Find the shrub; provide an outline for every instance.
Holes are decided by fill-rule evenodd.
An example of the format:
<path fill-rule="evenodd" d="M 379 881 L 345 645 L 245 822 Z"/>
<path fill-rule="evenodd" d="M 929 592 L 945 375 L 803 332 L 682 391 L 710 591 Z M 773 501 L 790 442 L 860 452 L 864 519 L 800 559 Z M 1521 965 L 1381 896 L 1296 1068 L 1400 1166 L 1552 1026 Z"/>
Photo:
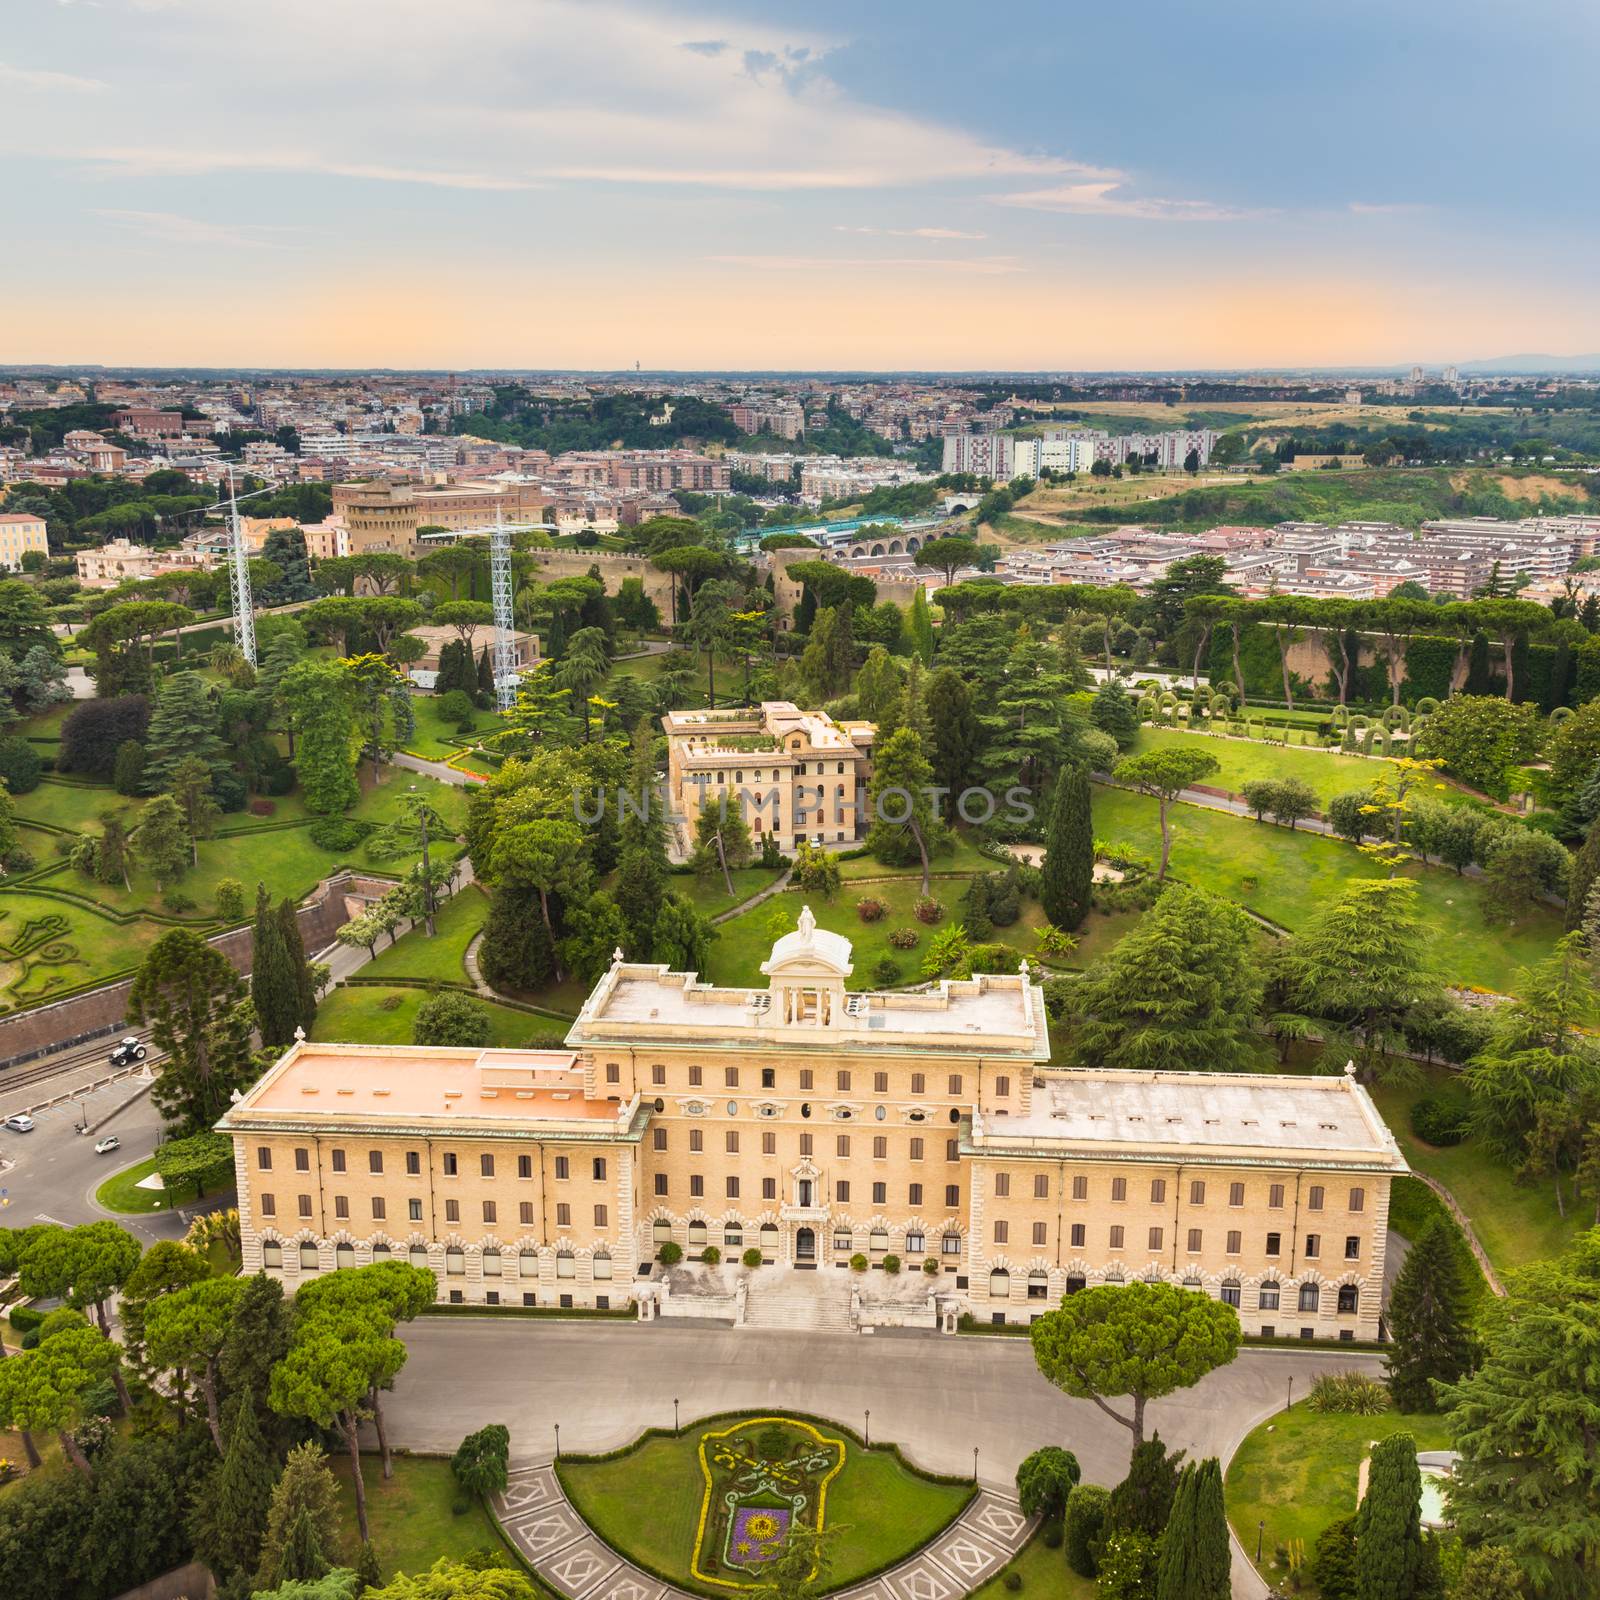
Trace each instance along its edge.
<path fill-rule="evenodd" d="M 889 907 L 885 901 L 873 896 L 867 896 L 857 902 L 856 911 L 861 920 L 866 923 L 874 923 L 881 920 L 888 912 Z"/>
<path fill-rule="evenodd" d="M 458 732 L 465 733 L 471 729 L 474 721 L 474 708 L 470 698 L 462 689 L 451 689 L 439 699 L 437 709 L 441 718 L 456 725 Z"/>
<path fill-rule="evenodd" d="M 1054 1550 L 1060 1548 L 1063 1542 L 1063 1529 L 1060 1520 L 1053 1520 L 1046 1523 L 1043 1528 L 1042 1537 L 1046 1548 Z"/>
<path fill-rule="evenodd" d="M 914 914 L 918 920 L 927 925 L 934 925 L 941 921 L 946 914 L 946 908 L 942 902 L 930 895 L 918 899 L 914 907 Z"/>
<path fill-rule="evenodd" d="M 404 996 L 398 992 L 392 992 L 383 996 L 378 1002 L 378 1009 L 387 1012 L 391 1012 L 399 1008 L 403 1002 Z"/>
<path fill-rule="evenodd" d="M 276 806 L 273 800 L 257 797 L 249 801 L 248 810 L 251 815 L 259 817 L 269 817 L 275 814 Z"/>
<path fill-rule="evenodd" d="M 1470 1129 L 1471 1101 L 1466 1093 L 1456 1088 L 1447 1088 L 1426 1094 L 1413 1103 L 1409 1116 L 1412 1131 L 1420 1140 L 1437 1147 L 1449 1147 L 1460 1144 Z"/>
<path fill-rule="evenodd" d="M 179 889 L 171 889 L 164 894 L 161 902 L 164 908 L 173 914 L 182 915 L 196 909 L 198 903 L 191 895 Z"/>
<path fill-rule="evenodd" d="M 39 864 L 32 851 L 19 844 L 13 846 L 0 858 L 6 871 L 10 873 L 25 873 L 34 869 Z"/>
<path fill-rule="evenodd" d="M 9 1314 L 10 1322 L 19 1335 L 38 1328 L 44 1320 L 44 1315 L 31 1307 L 18 1305 L 12 1308 Z"/>
<path fill-rule="evenodd" d="M 902 1264 L 901 1258 L 895 1253 L 886 1254 L 882 1262 L 882 1270 L 889 1275 L 896 1275 L 900 1272 Z"/>
<path fill-rule="evenodd" d="M 678 1264 L 682 1259 L 682 1248 L 674 1241 L 669 1240 L 662 1243 L 657 1251 L 657 1260 L 663 1266 L 668 1267 Z"/>
<path fill-rule="evenodd" d="M 423 1046 L 483 1047 L 489 1043 L 492 1029 L 490 1015 L 481 1004 L 467 995 L 456 991 L 441 989 L 429 993 L 419 1006 L 413 1027 L 413 1043 Z"/>
<path fill-rule="evenodd" d="M 1097 1574 L 1096 1552 L 1108 1512 L 1110 1491 L 1100 1486 L 1080 1483 L 1072 1488 L 1067 1497 L 1063 1525 L 1063 1540 L 1067 1564 L 1080 1576 L 1091 1578 Z"/>
<path fill-rule="evenodd" d="M 222 772 L 213 778 L 212 791 L 215 800 L 222 813 L 240 812 L 246 808 L 248 793 L 244 780 L 232 772 Z M 270 815 L 271 802 L 263 802 L 268 804 Z"/>
<path fill-rule="evenodd" d="M 1013 1570 L 1008 1570 L 1004 1576 L 1003 1585 L 1008 1592 L 1019 1592 L 1023 1587 L 1024 1581 L 1020 1572 Z"/>
<path fill-rule="evenodd" d="M 887 956 L 880 959 L 874 966 L 872 975 L 875 984 L 884 988 L 891 987 L 899 983 L 903 976 L 903 969 L 900 963 Z"/>
<path fill-rule="evenodd" d="M 937 1257 L 929 1256 L 922 1263 L 922 1270 L 924 1274 L 930 1277 L 937 1275 L 941 1270 Z"/>
<path fill-rule="evenodd" d="M 744 1250 L 740 1260 L 746 1268 L 755 1268 L 760 1266 L 763 1260 L 762 1253 L 759 1247 L 752 1246 Z"/>
<path fill-rule="evenodd" d="M 333 817 L 320 819 L 313 823 L 308 831 L 311 841 L 320 848 L 331 851 L 344 851 L 355 847 L 364 836 L 365 830 L 357 823 L 342 818 Z"/>
<path fill-rule="evenodd" d="M 1341 1373 L 1321 1375 L 1313 1384 L 1307 1402 L 1313 1412 L 1372 1416 L 1388 1410 L 1390 1397 L 1386 1386 L 1354 1370 Z"/>
<path fill-rule="evenodd" d="M 1324 1600 L 1355 1600 L 1358 1592 L 1355 1555 L 1355 1516 L 1349 1516 L 1329 1524 L 1316 1541 L 1310 1565 L 1310 1573 Z"/>
<path fill-rule="evenodd" d="M 888 943 L 896 949 L 907 950 L 915 948 L 920 941 L 921 934 L 914 928 L 905 927 L 893 930 L 888 936 Z"/>
<path fill-rule="evenodd" d="M 39 755 L 26 739 L 14 735 L 0 738 L 0 777 L 14 796 L 30 792 L 38 786 L 43 764 Z"/>
<path fill-rule="evenodd" d="M 228 922 L 237 921 L 244 915 L 244 893 L 242 884 L 237 880 L 226 878 L 218 881 L 215 888 L 214 903 L 218 919 Z"/>
<path fill-rule="evenodd" d="M 719 1265 L 722 1257 L 720 1248 L 714 1245 L 709 1245 L 701 1252 L 700 1261 L 709 1266 Z"/>
<path fill-rule="evenodd" d="M 850 1259 L 849 1265 L 852 1272 L 862 1273 L 867 1271 L 869 1267 L 868 1259 L 864 1253 L 856 1252 Z"/>
<path fill-rule="evenodd" d="M 503 1424 L 490 1424 L 466 1436 L 451 1459 L 451 1470 L 462 1491 L 471 1499 L 475 1497 L 487 1498 L 506 1489 L 509 1448 L 509 1432 Z"/>
<path fill-rule="evenodd" d="M 1047 1446 L 1033 1452 L 1019 1465 L 1015 1476 L 1019 1503 L 1025 1515 L 1052 1521 L 1064 1515 L 1069 1496 L 1079 1482 L 1081 1470 L 1074 1453 L 1056 1446 Z"/>
<path fill-rule="evenodd" d="M 139 795 L 142 791 L 146 754 L 144 746 L 138 740 L 128 739 L 117 748 L 112 775 L 113 786 L 118 794 L 131 797 Z"/>

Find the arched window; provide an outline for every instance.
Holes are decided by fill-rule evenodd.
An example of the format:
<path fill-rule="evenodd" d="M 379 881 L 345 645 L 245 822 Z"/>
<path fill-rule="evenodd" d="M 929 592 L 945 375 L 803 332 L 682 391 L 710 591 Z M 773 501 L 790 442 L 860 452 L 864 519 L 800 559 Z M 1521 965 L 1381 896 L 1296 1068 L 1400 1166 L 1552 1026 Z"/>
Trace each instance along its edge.
<path fill-rule="evenodd" d="M 870 1231 L 869 1240 L 869 1249 L 874 1252 L 887 1252 L 889 1245 L 889 1236 L 887 1230 L 876 1228 Z"/>
<path fill-rule="evenodd" d="M 941 1242 L 941 1254 L 948 1256 L 960 1256 L 962 1248 L 961 1236 L 957 1233 L 950 1232 L 943 1234 Z"/>
<path fill-rule="evenodd" d="M 317 1270 L 319 1263 L 318 1247 L 313 1242 L 302 1242 L 299 1253 L 301 1270 Z"/>
<path fill-rule="evenodd" d="M 465 1253 L 461 1248 L 447 1247 L 445 1254 L 446 1275 L 465 1275 Z"/>
<path fill-rule="evenodd" d="M 1009 1298 L 1009 1274 L 1007 1270 L 1002 1268 L 997 1268 L 991 1271 L 989 1289 L 991 1298 Z"/>
<path fill-rule="evenodd" d="M 921 1230 L 912 1230 L 907 1232 L 905 1246 L 907 1253 L 924 1253 L 926 1249 L 926 1236 Z"/>
<path fill-rule="evenodd" d="M 742 1226 L 735 1224 L 729 1224 L 724 1226 L 724 1248 L 743 1248 L 743 1235 Z"/>
<path fill-rule="evenodd" d="M 779 1229 L 771 1223 L 761 1225 L 759 1236 L 759 1242 L 763 1255 L 775 1255 L 778 1249 L 779 1239 Z"/>
<path fill-rule="evenodd" d="M 1124 1276 L 1120 1270 L 1114 1270 L 1105 1274 L 1104 1284 L 1112 1286 L 1121 1286 L 1125 1281 Z"/>
<path fill-rule="evenodd" d="M 670 1219 L 660 1218 L 655 1220 L 652 1226 L 652 1234 L 653 1242 L 658 1245 L 672 1240 L 672 1224 Z"/>
<path fill-rule="evenodd" d="M 1184 1278 L 1182 1285 L 1185 1289 L 1198 1291 L 1204 1288 L 1203 1280 L 1199 1276 L 1191 1275 Z"/>
<path fill-rule="evenodd" d="M 707 1242 L 707 1224 L 703 1221 L 690 1221 L 688 1228 L 688 1243 L 693 1248 L 703 1248 Z"/>
<path fill-rule="evenodd" d="M 569 1251 L 562 1251 L 557 1253 L 556 1260 L 556 1277 L 561 1278 L 572 1278 L 576 1276 L 576 1259 L 573 1253 Z"/>
<path fill-rule="evenodd" d="M 1044 1299 L 1048 1297 L 1048 1276 L 1045 1270 L 1035 1269 L 1029 1272 L 1027 1293 L 1030 1299 Z"/>
<path fill-rule="evenodd" d="M 537 1252 L 532 1250 L 524 1250 L 519 1252 L 518 1261 L 518 1275 L 523 1278 L 536 1278 L 539 1274 L 539 1257 Z"/>
<path fill-rule="evenodd" d="M 1220 1297 L 1223 1302 L 1236 1308 L 1241 1305 L 1241 1286 L 1238 1280 L 1232 1279 L 1225 1279 L 1220 1286 Z"/>
<path fill-rule="evenodd" d="M 501 1252 L 497 1249 L 487 1249 L 482 1252 L 481 1264 L 482 1275 L 486 1277 L 498 1277 L 502 1275 L 502 1261 Z"/>
<path fill-rule="evenodd" d="M 414 1267 L 425 1268 L 429 1265 L 427 1248 L 420 1244 L 413 1244 L 409 1249 L 408 1257 L 410 1265 Z"/>
<path fill-rule="evenodd" d="M 336 1244 L 335 1255 L 335 1270 L 349 1269 L 355 1266 L 355 1253 L 354 1246 L 346 1241 Z"/>
<path fill-rule="evenodd" d="M 389 1259 L 392 1254 L 390 1245 L 380 1241 L 372 1246 L 372 1256 L 375 1261 Z"/>
<path fill-rule="evenodd" d="M 281 1243 L 269 1240 L 263 1242 L 263 1267 L 281 1269 L 283 1260 Z"/>
<path fill-rule="evenodd" d="M 1320 1287 L 1315 1283 L 1303 1283 L 1299 1289 L 1298 1305 L 1301 1312 L 1315 1312 L 1319 1310 L 1320 1296 Z"/>
<path fill-rule="evenodd" d="M 592 1267 L 592 1277 L 599 1282 L 613 1279 L 613 1266 L 612 1259 L 608 1253 L 602 1251 L 593 1256 Z"/>

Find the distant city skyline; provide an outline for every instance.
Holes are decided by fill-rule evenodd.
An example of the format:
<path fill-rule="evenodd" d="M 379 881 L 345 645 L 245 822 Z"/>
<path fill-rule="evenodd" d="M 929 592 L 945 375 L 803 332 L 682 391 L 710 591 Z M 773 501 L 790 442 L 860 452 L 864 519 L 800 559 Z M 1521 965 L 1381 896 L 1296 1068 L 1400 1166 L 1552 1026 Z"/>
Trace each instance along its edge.
<path fill-rule="evenodd" d="M 378 368 L 995 371 L 1383 367 L 1600 352 L 1599 221 L 1579 202 L 1600 150 L 1590 113 L 1600 14 L 1553 0 L 1529 0 L 1515 15 L 1477 0 L 1417 0 L 1403 12 L 1366 0 L 1317 16 L 1261 0 L 1202 10 L 1180 0 L 1152 0 L 1136 17 L 1027 0 L 992 15 L 938 0 L 673 3 L 559 0 L 261 0 L 248 8 L 198 0 L 21 0 L 0 44 L 9 228 L 0 260 L 0 363 Z"/>

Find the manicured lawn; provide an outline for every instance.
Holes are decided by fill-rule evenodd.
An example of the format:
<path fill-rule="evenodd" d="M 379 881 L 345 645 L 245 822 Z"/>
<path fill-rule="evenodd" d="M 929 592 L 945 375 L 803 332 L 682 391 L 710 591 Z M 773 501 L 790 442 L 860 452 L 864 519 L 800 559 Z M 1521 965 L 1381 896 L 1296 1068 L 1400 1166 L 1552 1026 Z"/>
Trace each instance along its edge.
<path fill-rule="evenodd" d="M 879 959 L 890 957 L 901 965 L 901 983 L 920 982 L 920 965 L 934 935 L 956 917 L 969 876 L 933 877 L 931 894 L 946 906 L 946 919 L 931 928 L 915 920 L 912 908 L 921 897 L 920 874 L 870 883 L 847 883 L 830 903 L 792 888 L 718 927 L 719 939 L 712 945 L 708 976 L 713 983 L 737 987 L 764 987 L 767 981 L 758 970 L 779 933 L 793 930 L 802 906 L 809 903 L 819 925 L 853 940 L 853 971 L 848 987 L 859 989 L 880 988 L 873 971 Z M 1024 898 L 1021 919 L 1010 927 L 997 929 L 991 938 L 1032 956 L 1035 946 L 1034 930 L 1046 920 L 1038 902 Z M 871 896 L 888 904 L 889 913 L 875 923 L 863 922 L 856 910 L 857 901 Z M 919 944 L 909 950 L 897 950 L 888 943 L 890 931 L 909 926 L 920 934 Z"/>
<path fill-rule="evenodd" d="M 930 869 L 937 873 L 992 871 L 1004 871 L 1004 865 L 983 856 L 965 835 L 957 834 L 950 852 L 930 858 Z M 887 876 L 914 876 L 920 880 L 920 864 L 905 866 L 886 865 L 871 855 L 839 862 L 841 878 L 846 881 Z"/>
<path fill-rule="evenodd" d="M 696 1593 L 718 1593 L 689 1577 L 705 1487 L 697 1452 L 702 1433 L 728 1426 L 725 1421 L 687 1429 L 680 1438 L 653 1437 L 623 1456 L 603 1462 L 563 1462 L 558 1470 L 569 1499 L 608 1544 Z M 910 1554 L 930 1539 L 963 1509 L 972 1493 L 968 1486 L 935 1483 L 914 1473 L 885 1451 L 864 1449 L 847 1440 L 845 1464 L 827 1488 L 825 1526 L 839 1530 L 832 1544 L 833 1570 L 829 1588 L 841 1588 Z"/>
<path fill-rule="evenodd" d="M 686 899 L 703 915 L 713 916 L 737 906 L 778 879 L 780 871 L 759 867 L 730 870 L 734 888 L 732 898 L 728 895 L 723 875 L 719 869 L 708 873 L 674 874 L 667 881 L 668 890 Z"/>
<path fill-rule="evenodd" d="M 394 767 L 382 767 L 377 785 L 368 784 L 369 763 L 363 763 L 361 798 L 349 814 L 353 819 L 383 825 L 400 817 L 403 801 L 413 791 L 425 797 L 453 831 L 460 832 L 466 824 L 466 792 L 461 786 L 448 784 L 424 774 Z"/>
<path fill-rule="evenodd" d="M 1264 1522 L 1262 1573 L 1270 1581 L 1284 1579 L 1285 1568 L 1274 1564 L 1274 1552 L 1294 1540 L 1302 1541 L 1305 1560 L 1310 1559 L 1317 1537 L 1331 1522 L 1356 1511 L 1359 1464 L 1371 1443 L 1401 1431 L 1413 1434 L 1419 1451 L 1452 1447 L 1442 1418 L 1389 1412 L 1374 1416 L 1318 1415 L 1299 1402 L 1292 1412 L 1280 1412 L 1249 1434 L 1228 1468 L 1224 1493 L 1230 1522 L 1249 1555 L 1255 1555 L 1259 1522 Z"/>
<path fill-rule="evenodd" d="M 451 1510 L 457 1486 L 446 1459 L 396 1455 L 393 1460 L 393 1477 L 384 1483 L 380 1456 L 369 1452 L 361 1458 L 370 1533 L 385 1583 L 399 1573 L 423 1575 L 441 1556 L 459 1560 L 479 1550 L 508 1551 L 490 1512 L 477 1500 L 459 1517 Z M 344 1546 L 340 1556 L 344 1565 L 353 1565 L 360 1550 L 348 1453 L 342 1450 L 328 1460 L 337 1479 Z"/>
<path fill-rule="evenodd" d="M 439 715 L 439 696 L 416 694 L 412 698 L 417 730 L 406 747 L 414 753 L 432 760 L 444 760 L 457 752 L 461 746 L 449 741 L 459 736 L 458 724 Z M 480 711 L 474 708 L 470 732 L 486 732 L 501 726 L 498 714 L 493 711 Z"/>
<path fill-rule="evenodd" d="M 33 791 L 15 797 L 14 803 L 18 816 L 77 831 L 92 828 L 98 832 L 98 814 L 107 809 L 127 811 L 130 825 L 144 803 L 118 794 L 110 785 L 55 781 L 46 776 Z"/>
<path fill-rule="evenodd" d="M 971 1600 L 1006 1600 L 1014 1592 L 1006 1588 L 1006 1575 L 1014 1573 L 1022 1580 L 1021 1593 L 1037 1600 L 1092 1600 L 1097 1589 L 1094 1580 L 1081 1577 L 1068 1566 L 1062 1548 L 1050 1549 L 1036 1532 L 1024 1549 L 1001 1571 L 972 1593 Z"/>
<path fill-rule="evenodd" d="M 96 1202 L 107 1209 L 125 1214 L 143 1214 L 172 1209 L 173 1198 L 166 1190 L 138 1188 L 138 1182 L 155 1172 L 155 1160 L 154 1156 L 114 1173 L 96 1189 Z M 232 1186 L 234 1174 L 230 1160 L 220 1165 L 207 1185 L 207 1194 Z M 193 1186 L 187 1184 L 177 1191 L 176 1204 L 188 1206 L 197 1200 Z M 114 1165 L 118 1157 L 114 1154 L 100 1159 Z"/>
<path fill-rule="evenodd" d="M 428 991 L 420 989 L 339 986 L 320 1003 L 311 1036 L 317 1041 L 411 1045 L 416 1012 Z M 532 1046 L 551 1047 L 559 1045 L 568 1025 L 554 1018 L 545 1018 L 481 1000 L 491 1019 L 491 1045 L 514 1047 Z M 386 1010 L 384 1000 L 396 1002 Z"/>
<path fill-rule="evenodd" d="M 464 957 L 468 945 L 482 927 L 488 911 L 487 895 L 471 884 L 444 903 L 435 918 L 436 936 L 430 939 L 420 926 L 377 954 L 376 958 L 360 970 L 361 977 L 402 977 L 458 982 L 467 981 Z"/>
<path fill-rule="evenodd" d="M 1372 1096 L 1412 1167 L 1444 1184 L 1467 1215 L 1493 1265 L 1501 1272 L 1560 1254 L 1593 1219 L 1593 1201 L 1574 1198 L 1566 1183 L 1568 1216 L 1560 1217 L 1550 1182 L 1523 1183 L 1472 1139 L 1454 1147 L 1439 1148 L 1422 1143 L 1410 1130 L 1409 1107 L 1423 1093 L 1450 1078 L 1443 1070 L 1429 1074 L 1423 1088 L 1408 1090 L 1375 1086 Z"/>
<path fill-rule="evenodd" d="M 1345 842 L 1180 803 L 1169 810 L 1173 841 L 1170 871 L 1177 878 L 1217 892 L 1293 932 L 1356 880 L 1383 876 L 1383 869 Z M 1541 907 L 1508 924 L 1485 921 L 1486 892 L 1481 882 L 1413 862 L 1403 872 L 1419 884 L 1419 911 L 1436 933 L 1432 955 L 1443 976 L 1451 982 L 1513 993 L 1519 969 L 1547 956 L 1562 927 L 1553 909 Z M 1160 858 L 1158 807 L 1152 798 L 1097 786 L 1093 797 L 1095 837 L 1130 844 L 1151 858 Z"/>
<path fill-rule="evenodd" d="M 9 1007 L 36 1004 L 59 991 L 136 966 L 165 928 L 142 918 L 123 924 L 97 914 L 93 909 L 47 895 L 0 887 L 0 1002 Z M 56 881 L 76 890 L 89 882 L 72 873 Z"/>

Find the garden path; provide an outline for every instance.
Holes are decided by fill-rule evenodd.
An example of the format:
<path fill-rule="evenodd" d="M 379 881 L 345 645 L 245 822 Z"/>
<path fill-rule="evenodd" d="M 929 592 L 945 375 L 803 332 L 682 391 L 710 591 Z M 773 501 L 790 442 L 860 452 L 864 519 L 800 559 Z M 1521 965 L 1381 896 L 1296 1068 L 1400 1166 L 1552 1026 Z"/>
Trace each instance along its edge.
<path fill-rule="evenodd" d="M 567 1600 L 692 1600 L 688 1594 L 633 1565 L 600 1540 L 568 1501 L 549 1461 L 512 1469 L 505 1494 L 495 1496 L 492 1507 L 506 1537 L 555 1594 Z M 999 1572 L 1025 1544 L 1034 1526 L 1012 1498 L 985 1487 L 942 1533 L 906 1560 L 871 1579 L 841 1592 L 835 1600 L 957 1600 Z"/>

